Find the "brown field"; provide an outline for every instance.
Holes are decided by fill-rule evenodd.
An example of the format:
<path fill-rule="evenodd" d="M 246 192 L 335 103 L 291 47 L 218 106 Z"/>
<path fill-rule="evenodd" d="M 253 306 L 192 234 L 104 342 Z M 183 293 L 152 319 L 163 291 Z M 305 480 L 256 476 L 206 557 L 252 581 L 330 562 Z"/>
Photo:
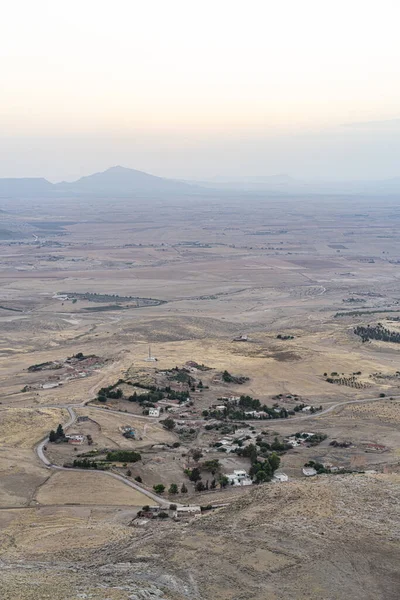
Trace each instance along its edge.
<path fill-rule="evenodd" d="M 39 440 L 47 435 L 51 429 L 56 429 L 59 423 L 64 423 L 67 419 L 67 410 L 57 409 L 31 409 L 9 408 L 6 410 L 2 410 L 0 414 L 0 447 L 5 446 L 11 448 L 32 448 Z"/>
<path fill-rule="evenodd" d="M 112 478 L 102 473 L 63 472 L 55 472 L 50 478 L 40 489 L 36 497 L 38 503 L 42 505 L 62 504 L 109 505 L 116 505 L 141 507 L 148 502 L 148 498 L 139 492 Z"/>
<path fill-rule="evenodd" d="M 379 323 L 398 332 L 400 318 L 398 212 L 394 199 L 223 197 L 148 202 L 128 199 L 110 205 L 100 199 L 96 205 L 62 197 L 57 204 L 43 200 L 33 207 L 21 199 L 17 213 L 11 202 L 2 200 L 4 227 L 10 227 L 11 235 L 1 240 L 2 258 L 0 269 L 0 385 L 0 512 L 1 598 L 33 600 L 40 596 L 63 600 L 94 597 L 102 600 L 212 598 L 217 600 L 268 599 L 394 600 L 398 594 L 395 566 L 397 474 L 400 469 L 399 399 L 399 344 L 374 341 L 363 343 L 354 333 L 354 326 Z M 326 414 L 252 423 L 255 431 L 270 442 L 304 430 L 328 435 L 319 446 L 295 448 L 282 455 L 280 469 L 291 478 L 288 484 L 268 483 L 250 491 L 236 488 L 196 493 L 184 473 L 190 449 L 201 448 L 205 459 L 219 458 L 222 473 L 250 466 L 248 459 L 216 452 L 211 446 L 224 435 L 217 430 L 205 431 L 201 413 L 222 397 L 244 394 L 272 406 L 278 394 L 298 394 L 299 401 L 324 408 L 355 399 L 360 403 L 340 406 Z M 143 460 L 117 469 L 125 476 L 128 468 L 150 489 L 155 484 L 188 483 L 189 494 L 177 501 L 196 503 L 226 503 L 230 506 L 202 517 L 188 526 L 161 519 L 142 528 L 127 527 L 139 507 L 149 503 L 149 498 L 103 473 L 63 471 L 45 467 L 33 449 L 50 431 L 68 420 L 67 406 L 73 406 L 77 416 L 89 416 L 91 421 L 73 424 L 69 432 L 91 434 L 94 445 L 49 444 L 46 456 L 57 465 L 72 461 L 79 453 L 102 449 L 138 449 Z M 213 369 L 195 374 L 205 387 L 189 393 L 194 405 L 188 408 L 194 431 L 190 439 L 164 429 L 157 421 L 145 417 L 139 404 L 122 399 L 106 401 L 109 408 L 122 411 L 118 414 L 99 410 L 93 402 L 99 389 L 123 379 L 155 385 L 167 385 L 165 371 L 194 360 Z M 301 467 L 310 460 L 378 474 L 303 477 Z M 96 369 L 71 374 L 63 360 L 79 353 L 103 358 Z M 76 224 L 39 230 L 31 225 L 32 219 L 54 222 L 66 219 Z M 62 371 L 30 372 L 28 367 L 50 361 L 63 363 Z M 250 378 L 243 385 L 222 382 L 220 375 L 224 370 Z M 128 424 L 136 428 L 136 441 L 123 438 L 120 428 Z M 346 385 L 326 382 L 332 372 L 355 381 Z M 165 300 L 158 306 L 145 306 L 128 297 Z M 385 446 L 384 453 L 366 453 L 368 443 Z M 352 441 L 350 448 L 333 448 L 331 440 Z M 106 295 L 102 299 L 77 296 L 86 293 Z M 289 409 L 295 404 L 284 399 L 277 403 Z M 144 362 L 150 349 L 157 362 Z M 239 335 L 248 335 L 248 342 L 233 342 Z M 56 381 L 62 385 L 46 389 L 41 386 Z M 132 388 L 124 383 L 121 388 L 127 397 Z M 166 449 L 152 449 L 154 444 L 170 444 Z M 212 477 L 202 470 L 203 482 Z"/>

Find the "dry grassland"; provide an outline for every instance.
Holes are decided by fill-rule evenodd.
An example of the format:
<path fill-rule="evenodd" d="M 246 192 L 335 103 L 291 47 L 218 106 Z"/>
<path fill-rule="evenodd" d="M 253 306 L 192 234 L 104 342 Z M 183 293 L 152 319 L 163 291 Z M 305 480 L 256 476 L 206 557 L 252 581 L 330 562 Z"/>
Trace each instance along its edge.
<path fill-rule="evenodd" d="M 165 429 L 159 424 L 150 420 L 139 419 L 129 414 L 117 414 L 109 413 L 105 410 L 90 409 L 90 407 L 76 409 L 77 415 L 86 415 L 95 421 L 101 427 L 100 440 L 97 433 L 95 441 L 100 443 L 101 438 L 106 438 L 114 442 L 118 447 L 127 448 L 141 448 L 152 444 L 165 443 L 172 443 L 177 441 L 177 437 L 172 433 Z M 136 439 L 132 440 L 125 438 L 122 434 L 120 428 L 125 425 L 131 426 L 135 429 L 136 435 Z M 85 432 L 85 423 L 79 424 L 79 431 Z"/>
<path fill-rule="evenodd" d="M 47 434 L 52 429 L 56 429 L 58 424 L 66 422 L 68 414 L 66 410 L 58 409 L 29 409 L 9 408 L 0 412 L 0 446 L 27 448 L 31 448 Z"/>
<path fill-rule="evenodd" d="M 345 420 L 360 419 L 373 422 L 379 424 L 379 423 L 393 426 L 396 429 L 400 424 L 400 400 L 383 399 L 382 401 L 353 405 L 344 406 L 340 411 L 340 413 Z"/>
<path fill-rule="evenodd" d="M 148 503 L 148 498 L 144 495 L 119 481 L 105 474 L 101 473 L 87 472 L 61 471 L 52 474 L 50 478 L 39 490 L 36 496 L 37 501 L 44 505 L 61 504 L 65 505 L 70 504 L 105 505 L 123 506 L 128 505 L 140 507 Z"/>

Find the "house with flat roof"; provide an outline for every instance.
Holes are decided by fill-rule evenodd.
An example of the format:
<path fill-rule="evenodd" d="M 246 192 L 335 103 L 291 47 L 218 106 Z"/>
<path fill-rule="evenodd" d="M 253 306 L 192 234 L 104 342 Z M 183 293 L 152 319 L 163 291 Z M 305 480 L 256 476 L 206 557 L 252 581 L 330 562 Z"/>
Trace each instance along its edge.
<path fill-rule="evenodd" d="M 304 467 L 302 470 L 303 474 L 308 477 L 317 475 L 317 470 L 312 467 Z"/>
<path fill-rule="evenodd" d="M 245 470 L 234 470 L 233 473 L 227 474 L 224 475 L 228 478 L 230 484 L 234 486 L 245 486 L 252 485 L 253 482 Z"/>
<path fill-rule="evenodd" d="M 201 507 L 196 505 L 192 505 L 194 506 L 179 506 L 176 508 L 175 515 L 173 515 L 177 518 L 189 518 L 196 517 L 201 515 Z"/>

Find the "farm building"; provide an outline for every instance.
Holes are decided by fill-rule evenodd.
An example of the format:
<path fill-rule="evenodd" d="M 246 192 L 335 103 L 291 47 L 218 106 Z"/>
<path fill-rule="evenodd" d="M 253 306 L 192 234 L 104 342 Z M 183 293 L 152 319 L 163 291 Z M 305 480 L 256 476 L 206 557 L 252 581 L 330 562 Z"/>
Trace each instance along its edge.
<path fill-rule="evenodd" d="M 228 479 L 229 479 L 229 483 L 234 486 L 245 486 L 252 485 L 252 481 L 251 479 L 245 470 L 234 470 L 233 473 L 227 474 L 225 474 Z"/>
<path fill-rule="evenodd" d="M 277 482 L 287 482 L 289 479 L 288 475 L 287 475 L 284 473 L 275 473 L 273 477 L 272 481 Z"/>
<path fill-rule="evenodd" d="M 317 471 L 312 467 L 304 467 L 302 470 L 303 474 L 308 477 L 317 475 Z"/>
<path fill-rule="evenodd" d="M 194 506 L 183 506 L 177 507 L 176 511 L 174 516 L 177 518 L 184 518 L 182 519 L 195 517 L 201 515 L 201 508 L 200 506 L 196 506 L 192 505 Z"/>
<path fill-rule="evenodd" d="M 80 434 L 68 434 L 65 436 L 68 441 L 69 444 L 73 444 L 78 445 L 82 444 L 84 442 L 85 436 Z"/>

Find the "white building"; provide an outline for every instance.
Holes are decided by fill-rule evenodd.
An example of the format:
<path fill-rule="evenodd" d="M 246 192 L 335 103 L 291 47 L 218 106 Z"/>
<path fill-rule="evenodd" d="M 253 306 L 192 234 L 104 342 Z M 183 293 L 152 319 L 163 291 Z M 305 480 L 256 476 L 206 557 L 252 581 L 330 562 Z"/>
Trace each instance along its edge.
<path fill-rule="evenodd" d="M 276 482 L 286 482 L 290 479 L 289 478 L 285 473 L 276 473 L 273 477 L 273 481 Z"/>
<path fill-rule="evenodd" d="M 158 408 L 149 408 L 149 416 L 152 417 L 159 417 L 160 413 L 160 409 Z"/>
<path fill-rule="evenodd" d="M 85 436 L 81 434 L 68 434 L 64 437 L 69 441 L 67 442 L 71 444 L 75 444 L 79 445 L 83 443 L 85 438 Z"/>
<path fill-rule="evenodd" d="M 175 512 L 175 517 L 178 518 L 189 518 L 199 516 L 201 515 L 201 508 L 200 506 L 196 506 L 192 505 L 194 506 L 183 506 L 177 507 L 176 511 Z"/>
<path fill-rule="evenodd" d="M 300 442 L 298 440 L 294 439 L 289 439 L 287 443 L 293 447 L 293 448 L 296 447 L 300 446 Z"/>
<path fill-rule="evenodd" d="M 252 485 L 252 481 L 251 479 L 245 470 L 234 470 L 233 473 L 229 474 L 225 474 L 225 475 L 228 479 L 230 484 L 234 486 L 245 486 Z"/>
<path fill-rule="evenodd" d="M 308 477 L 317 475 L 317 471 L 314 468 L 310 467 L 306 467 L 302 469 L 303 474 Z"/>

